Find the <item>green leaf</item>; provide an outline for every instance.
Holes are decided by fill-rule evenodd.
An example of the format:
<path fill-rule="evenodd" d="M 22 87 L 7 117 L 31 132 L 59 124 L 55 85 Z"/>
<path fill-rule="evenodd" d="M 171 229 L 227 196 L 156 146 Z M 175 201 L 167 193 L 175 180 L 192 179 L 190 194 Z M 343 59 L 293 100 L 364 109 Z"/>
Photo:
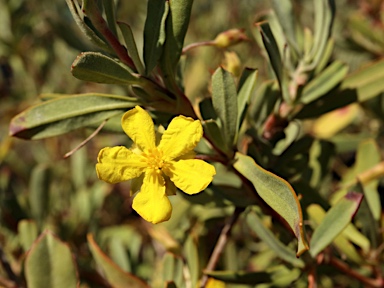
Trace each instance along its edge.
<path fill-rule="evenodd" d="M 130 85 L 139 83 L 140 79 L 132 74 L 126 67 L 115 60 L 100 53 L 92 52 L 84 52 L 79 55 L 73 63 L 71 69 L 73 76 L 81 80 L 100 83 L 111 84 Z"/>
<path fill-rule="evenodd" d="M 234 168 L 252 183 L 256 191 L 261 198 L 287 222 L 298 240 L 298 244 L 297 255 L 300 255 L 308 249 L 303 229 L 303 221 L 300 203 L 295 192 L 289 183 L 283 179 L 264 169 L 260 166 L 256 164 L 254 160 L 250 157 L 237 152 L 235 158 Z"/>
<path fill-rule="evenodd" d="M 126 46 L 127 46 L 127 50 L 134 63 L 137 70 L 139 74 L 144 75 L 145 73 L 145 69 L 140 59 L 135 40 L 130 26 L 127 24 L 123 22 L 117 22 L 117 23 L 124 38 Z"/>
<path fill-rule="evenodd" d="M 202 125 L 206 134 L 208 138 L 212 143 L 216 147 L 225 153 L 230 153 L 230 149 L 228 149 L 228 148 L 222 134 L 222 132 L 216 121 L 211 119 L 211 120 L 204 121 L 203 120 Z"/>
<path fill-rule="evenodd" d="M 335 4 L 334 0 L 315 0 L 314 3 L 315 18 L 314 29 L 314 44 L 311 51 L 312 59 L 311 63 L 313 66 L 315 68 L 324 54 L 328 40 L 331 34 L 335 12 Z"/>
<path fill-rule="evenodd" d="M 226 283 L 243 284 L 253 284 L 252 287 L 256 284 L 263 284 L 261 283 L 270 284 L 265 287 L 291 287 L 290 283 L 291 284 L 300 277 L 301 273 L 301 269 L 289 269 L 283 265 L 280 265 L 270 268 L 265 272 L 258 272 L 236 271 L 206 271 L 205 273 L 211 277 L 222 281 Z"/>
<path fill-rule="evenodd" d="M 370 247 L 374 250 L 378 248 L 383 242 L 382 237 L 383 239 L 382 233 L 380 233 L 380 229 L 379 222 L 374 219 L 372 212 L 365 197 L 364 197 L 358 210 L 356 216 L 357 220 L 361 223 L 361 230 L 364 235 L 369 239 L 370 243 Z M 360 183 L 358 183 L 350 189 L 364 195 L 365 192 L 364 189 Z"/>
<path fill-rule="evenodd" d="M 169 2 L 170 9 L 168 17 L 166 21 L 166 36 L 163 53 L 161 56 L 161 63 L 163 72 L 167 73 L 171 72 L 170 76 L 173 76 L 175 71 L 176 65 L 178 64 L 182 51 L 185 37 L 188 27 L 192 8 L 193 0 L 174 0 Z M 166 74 L 164 78 L 167 78 Z"/>
<path fill-rule="evenodd" d="M 246 68 L 243 73 L 240 79 L 238 94 L 237 99 L 237 106 L 238 110 L 237 114 L 237 118 L 238 130 L 241 125 L 246 114 L 245 112 L 249 104 L 250 99 L 254 96 L 256 89 L 256 85 L 258 74 L 258 70 L 254 69 Z"/>
<path fill-rule="evenodd" d="M 333 53 L 334 47 L 334 42 L 335 42 L 333 38 L 329 38 L 326 46 L 324 50 L 323 54 L 320 58 L 316 67 L 315 66 L 314 74 L 317 75 L 326 67 Z"/>
<path fill-rule="evenodd" d="M 374 139 L 370 139 L 364 141 L 359 144 L 356 156 L 356 160 L 353 172 L 354 175 L 357 176 L 367 170 L 372 168 L 376 165 L 381 162 L 381 152 L 375 140 Z M 373 216 L 376 221 L 379 221 L 382 209 L 381 208 L 380 196 L 378 191 L 379 179 L 374 179 L 367 183 L 362 183 L 364 190 L 364 195 Z"/>
<path fill-rule="evenodd" d="M 332 90 L 322 97 L 304 106 L 302 110 L 297 113 L 296 117 L 301 119 L 306 118 L 314 118 L 328 112 L 342 107 L 357 101 L 363 102 L 379 95 L 384 91 L 384 81 L 382 81 L 384 74 L 384 58 L 375 62 L 373 62 L 354 72 L 346 77 L 338 88 Z"/>
<path fill-rule="evenodd" d="M 254 211 L 250 211 L 246 217 L 246 221 L 251 230 L 267 245 L 271 248 L 278 257 L 296 267 L 303 268 L 305 265 L 302 260 L 297 258 L 295 253 L 289 248 L 276 238 L 270 230 L 265 227 L 261 220 Z"/>
<path fill-rule="evenodd" d="M 277 16 L 277 18 L 282 28 L 290 46 L 292 46 L 298 53 L 298 48 L 297 44 L 295 27 L 295 23 L 294 19 L 295 15 L 292 5 L 291 0 L 273 0 L 272 3 L 273 8 Z"/>
<path fill-rule="evenodd" d="M 115 288 L 122 288 L 126 287 L 139 288 L 144 288 L 150 287 L 141 280 L 135 276 L 131 274 L 124 271 L 111 260 L 100 248 L 94 240 L 92 235 L 88 233 L 87 237 L 88 243 L 93 257 L 97 264 L 102 270 L 104 272 L 103 274 L 108 282 Z"/>
<path fill-rule="evenodd" d="M 364 261 L 363 259 L 349 240 L 346 236 L 346 232 L 347 228 L 353 229 L 354 227 L 351 223 L 332 241 L 336 248 L 341 251 L 345 257 L 359 264 L 363 263 Z M 322 207 L 316 204 L 312 204 L 306 209 L 310 219 L 310 223 L 314 231 L 323 220 L 326 214 Z"/>
<path fill-rule="evenodd" d="M 144 28 L 144 40 L 143 55 L 144 61 L 146 68 L 146 75 L 150 74 L 150 73 L 157 64 L 161 56 L 163 50 L 163 46 L 166 38 L 165 25 L 166 20 L 168 16 L 169 10 L 169 2 L 167 1 L 149 0 L 147 4 L 147 15 Z"/>
<path fill-rule="evenodd" d="M 198 246 L 195 239 L 194 238 L 190 233 L 184 244 L 184 253 L 189 270 L 191 282 L 191 287 L 196 287 L 197 284 L 199 280 L 200 274 L 200 265 L 199 260 L 200 262 L 199 255 Z"/>
<path fill-rule="evenodd" d="M 50 178 L 50 170 L 47 164 L 40 164 L 33 169 L 30 180 L 29 195 L 28 193 L 31 213 L 34 219 L 41 225 L 45 217 L 48 213 L 49 196 Z"/>
<path fill-rule="evenodd" d="M 272 113 L 276 103 L 280 96 L 280 91 L 278 90 L 278 86 L 276 81 L 266 81 L 261 84 L 256 91 L 256 93 L 251 100 L 250 106 L 247 113 L 248 115 L 247 119 L 253 122 L 255 127 L 260 127 L 264 122 L 268 116 Z"/>
<path fill-rule="evenodd" d="M 227 71 L 220 67 L 215 72 L 212 77 L 212 98 L 213 106 L 217 115 L 221 122 L 222 126 L 222 130 L 226 146 L 230 150 L 232 149 L 236 136 L 238 124 L 237 123 L 237 96 L 235 84 L 234 79 L 231 73 Z"/>
<path fill-rule="evenodd" d="M 100 123 L 104 120 L 112 117 L 138 104 L 137 99 L 121 96 L 93 93 L 95 94 L 82 94 L 67 96 L 56 97 L 51 100 L 41 103 L 31 107 L 17 115 L 11 120 L 10 127 L 10 135 L 26 139 L 40 139 L 63 134 L 81 127 L 85 127 L 94 123 Z"/>
<path fill-rule="evenodd" d="M 24 251 L 25 252 L 29 250 L 34 242 L 38 236 L 38 228 L 35 221 L 30 220 L 22 219 L 18 224 L 18 234 L 19 240 Z"/>
<path fill-rule="evenodd" d="M 272 279 L 270 273 L 264 272 L 257 272 L 235 271 L 205 271 L 205 273 L 209 276 L 222 281 L 226 283 L 247 284 L 249 284 L 270 283 Z"/>
<path fill-rule="evenodd" d="M 349 75 L 343 82 L 341 86 L 341 90 L 348 89 L 353 89 L 356 91 L 357 97 L 360 102 L 363 102 L 376 96 L 380 93 L 384 92 L 384 81 L 381 80 L 384 78 L 384 58 L 375 62 L 373 62 L 359 69 L 353 73 Z"/>
<path fill-rule="evenodd" d="M 315 230 L 312 236 L 310 244 L 311 248 L 309 251 L 312 257 L 315 257 L 337 237 L 347 226 L 351 221 L 352 217 L 354 216 L 358 209 L 362 199 L 362 195 L 358 193 L 350 192 L 328 211 L 319 226 Z"/>
<path fill-rule="evenodd" d="M 162 274 L 164 283 L 170 282 L 174 283 L 177 287 L 182 287 L 182 284 L 186 282 L 185 281 L 183 274 L 183 262 L 182 258 L 174 254 L 168 252 L 164 255 L 162 265 L 163 269 Z"/>
<path fill-rule="evenodd" d="M 81 8 L 78 3 L 78 1 L 72 0 L 66 0 L 67 4 L 72 15 L 76 23 L 80 29 L 87 37 L 91 42 L 97 46 L 105 51 L 110 52 L 112 52 L 112 50 L 105 41 L 98 36 L 85 22 L 84 19 L 84 15 Z"/>
<path fill-rule="evenodd" d="M 288 103 L 292 102 L 292 98 L 291 100 L 288 89 L 288 80 L 286 72 L 282 60 L 276 40 L 274 36 L 268 23 L 265 22 L 258 24 L 264 45 L 267 51 L 272 68 L 275 74 L 279 84 L 281 93 L 284 100 Z"/>
<path fill-rule="evenodd" d="M 25 275 L 28 288 L 39 288 L 43 287 L 58 288 L 74 288 L 78 287 L 78 281 L 75 263 L 68 245 L 62 242 L 49 231 L 44 231 L 42 235 L 37 240 L 33 245 L 26 257 L 25 264 Z"/>
<path fill-rule="evenodd" d="M 300 100 L 301 103 L 307 104 L 326 94 L 343 80 L 347 74 L 348 70 L 348 66 L 339 61 L 335 61 L 323 71 L 306 85 L 303 90 Z"/>
<path fill-rule="evenodd" d="M 116 37 L 117 35 L 116 22 L 115 7 L 115 3 L 114 1 L 106 0 L 102 0 L 102 2 L 108 25 L 108 27 L 112 32 Z"/>

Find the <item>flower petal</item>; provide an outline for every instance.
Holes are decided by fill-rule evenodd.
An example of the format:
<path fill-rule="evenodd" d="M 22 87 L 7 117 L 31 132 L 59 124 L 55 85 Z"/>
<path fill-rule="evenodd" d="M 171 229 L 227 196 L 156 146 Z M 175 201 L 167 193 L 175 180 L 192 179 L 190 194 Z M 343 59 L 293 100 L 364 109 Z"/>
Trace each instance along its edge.
<path fill-rule="evenodd" d="M 139 106 L 136 107 L 126 112 L 123 116 L 121 121 L 122 127 L 125 132 L 142 151 L 155 148 L 155 137 L 154 124 L 149 114 L 143 109 Z"/>
<path fill-rule="evenodd" d="M 112 184 L 132 179 L 138 177 L 145 171 L 146 167 L 146 163 L 142 161 L 143 157 L 134 153 L 130 150 L 125 147 L 121 146 L 115 147 L 108 147 L 104 148 L 99 152 L 98 157 L 98 164 L 96 164 L 96 169 L 98 178 Z"/>
<path fill-rule="evenodd" d="M 163 171 L 179 189 L 188 194 L 194 194 L 199 192 L 203 190 L 210 184 L 213 179 L 213 177 L 216 173 L 214 166 L 203 161 L 203 160 L 194 159 L 185 160 L 173 161 L 169 163 L 170 165 L 165 169 Z"/>
<path fill-rule="evenodd" d="M 179 157 L 189 152 L 194 149 L 200 140 L 203 134 L 202 126 L 199 120 L 194 120 L 191 118 L 183 116 L 177 116 L 172 120 L 167 129 L 162 136 L 158 149 L 163 151 L 165 159 L 169 161 Z"/>
<path fill-rule="evenodd" d="M 147 221 L 155 224 L 169 220 L 171 216 L 172 211 L 172 207 L 170 202 L 166 195 L 165 191 L 166 189 L 164 180 L 161 174 L 153 169 L 148 169 L 145 174 L 141 191 L 137 194 L 133 200 L 132 208 L 143 218 Z"/>

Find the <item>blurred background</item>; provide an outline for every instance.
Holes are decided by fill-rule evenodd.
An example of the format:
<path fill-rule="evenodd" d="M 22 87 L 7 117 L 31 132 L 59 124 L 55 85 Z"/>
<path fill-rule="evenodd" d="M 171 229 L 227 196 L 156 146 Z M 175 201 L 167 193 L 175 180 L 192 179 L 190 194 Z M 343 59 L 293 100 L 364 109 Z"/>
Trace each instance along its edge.
<path fill-rule="evenodd" d="M 8 126 L 12 117 L 38 101 L 41 93 L 59 93 L 72 94 L 90 92 L 111 93 L 125 95 L 128 91 L 121 87 L 82 82 L 72 77 L 70 70 L 72 62 L 80 52 L 95 50 L 81 33 L 72 18 L 65 1 L 35 0 L 0 0 L 0 191 L 0 244 L 15 272 L 21 269 L 21 255 L 31 243 L 18 236 L 22 219 L 34 219 L 39 231 L 48 227 L 57 233 L 61 239 L 68 242 L 79 259 L 81 277 L 93 278 L 86 273 L 89 260 L 87 256 L 85 234 L 90 231 L 100 231 L 104 228 L 126 225 L 124 233 L 139 246 L 149 240 L 148 231 L 130 207 L 128 184 L 108 185 L 98 180 L 94 169 L 98 152 L 102 147 L 128 143 L 124 134 L 101 133 L 67 160 L 63 156 L 86 138 L 94 130 L 83 129 L 58 137 L 43 140 L 29 141 L 8 137 Z M 227 0 L 217 1 L 195 0 L 189 29 L 184 45 L 214 39 L 218 33 L 233 28 L 243 28 L 249 40 L 232 48 L 239 69 L 250 67 L 259 69 L 259 81 L 272 77 L 263 54 L 255 39 L 258 31 L 254 23 L 261 20 L 271 7 L 268 0 Z M 333 35 L 336 41 L 334 57 L 347 63 L 352 71 L 368 61 L 384 56 L 384 3 L 380 0 L 338 0 Z M 225 64 L 225 52 L 213 47 L 199 47 L 190 51 L 186 64 L 186 94 L 191 97 L 202 97 L 208 95 L 210 76 L 219 64 Z M 139 47 L 142 47 L 142 34 L 146 13 L 146 1 L 116 1 L 118 18 L 132 26 Z M 309 0 L 296 0 L 294 6 L 301 23 L 311 27 L 313 19 L 313 2 Z M 144 278 L 150 277 L 153 267 L 138 264 L 132 267 L 120 260 L 125 268 Z M 129 256 L 132 264 L 139 259 L 153 260 L 156 246 L 135 256 L 135 246 L 129 246 L 131 250 Z M 111 235 L 117 235 L 111 230 L 104 230 L 104 244 L 108 245 Z M 373 110 L 378 119 L 382 119 L 382 112 Z"/>

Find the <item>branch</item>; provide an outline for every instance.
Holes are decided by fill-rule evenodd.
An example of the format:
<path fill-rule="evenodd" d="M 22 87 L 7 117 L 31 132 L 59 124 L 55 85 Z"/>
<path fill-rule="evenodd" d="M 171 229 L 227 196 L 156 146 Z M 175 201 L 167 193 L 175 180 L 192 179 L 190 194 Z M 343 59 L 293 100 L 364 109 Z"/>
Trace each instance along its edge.
<path fill-rule="evenodd" d="M 245 208 L 241 207 L 236 207 L 236 208 L 232 216 L 228 220 L 221 232 L 219 238 L 211 255 L 208 263 L 204 271 L 212 271 L 214 270 L 216 266 L 220 256 L 226 244 L 228 237 L 233 226 L 242 212 L 243 212 Z M 204 274 L 201 279 L 200 283 L 200 287 L 203 288 L 206 284 L 208 280 L 208 275 Z"/>
<path fill-rule="evenodd" d="M 379 278 L 375 279 L 368 278 L 354 270 L 351 269 L 348 265 L 334 257 L 330 257 L 328 261 L 327 260 L 328 263 L 344 273 L 349 276 L 358 280 L 363 283 L 369 287 L 376 288 L 384 287 L 383 279 Z"/>

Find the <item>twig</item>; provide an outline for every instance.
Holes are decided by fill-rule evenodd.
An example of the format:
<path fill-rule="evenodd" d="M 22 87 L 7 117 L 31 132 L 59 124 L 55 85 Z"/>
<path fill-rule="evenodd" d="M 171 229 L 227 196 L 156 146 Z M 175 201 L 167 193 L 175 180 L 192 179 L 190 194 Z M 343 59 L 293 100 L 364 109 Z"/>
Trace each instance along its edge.
<path fill-rule="evenodd" d="M 106 124 L 107 120 L 104 120 L 92 134 L 86 138 L 86 139 L 73 149 L 65 154 L 64 157 L 65 158 L 67 158 L 74 154 L 77 151 L 89 142 L 92 138 L 96 136 L 104 126 Z"/>
<path fill-rule="evenodd" d="M 309 270 L 308 275 L 308 288 L 315 288 L 317 287 L 316 278 L 316 272 L 314 267 L 313 267 Z"/>
<path fill-rule="evenodd" d="M 198 42 L 190 44 L 184 47 L 182 51 L 182 54 L 184 54 L 190 50 L 191 50 L 198 47 L 203 46 L 211 46 L 215 45 L 215 42 L 213 41 L 204 41 L 202 42 Z"/>
<path fill-rule="evenodd" d="M 368 278 L 354 270 L 349 267 L 348 265 L 334 257 L 330 257 L 328 261 L 329 264 L 333 266 L 347 275 L 356 279 L 368 286 L 370 287 L 377 288 L 384 287 L 383 279 L 374 279 Z"/>
<path fill-rule="evenodd" d="M 220 256 L 224 248 L 228 238 L 230 232 L 233 226 L 237 220 L 240 214 L 244 211 L 244 207 L 236 207 L 236 208 L 233 214 L 228 220 L 221 232 L 219 238 L 211 255 L 208 263 L 204 271 L 212 271 L 214 270 L 216 266 Z M 204 274 L 201 279 L 200 284 L 201 288 L 205 287 L 206 284 L 208 280 L 208 275 Z"/>

